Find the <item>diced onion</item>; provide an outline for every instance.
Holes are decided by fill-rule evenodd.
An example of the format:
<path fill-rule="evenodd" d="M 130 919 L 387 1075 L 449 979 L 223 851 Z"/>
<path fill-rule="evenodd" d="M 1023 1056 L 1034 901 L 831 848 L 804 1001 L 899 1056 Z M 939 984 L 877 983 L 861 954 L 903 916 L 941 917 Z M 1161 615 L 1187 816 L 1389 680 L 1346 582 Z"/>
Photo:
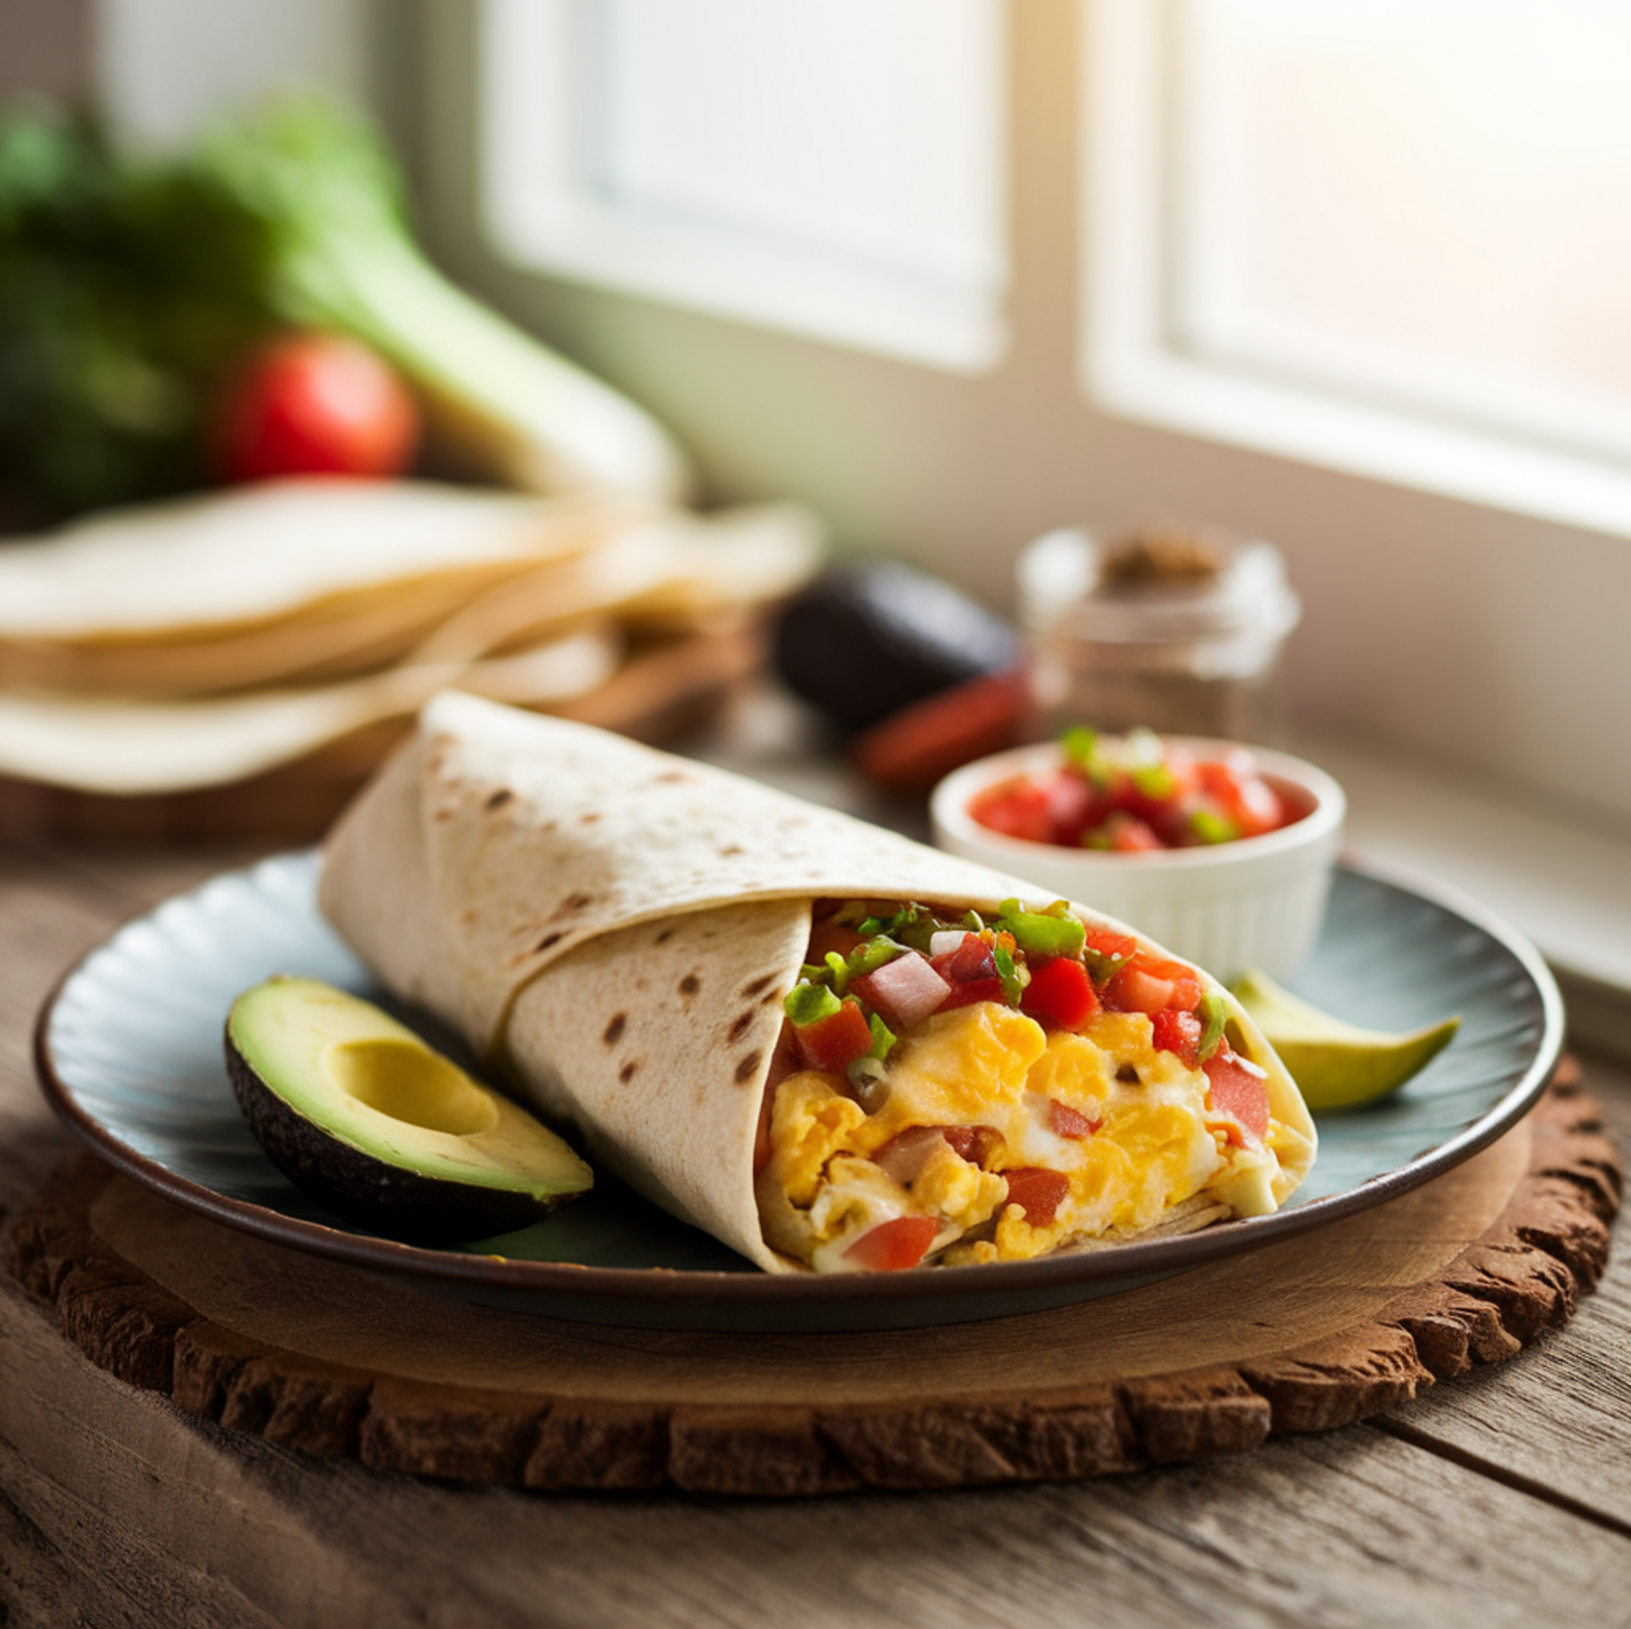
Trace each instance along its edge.
<path fill-rule="evenodd" d="M 933 933 L 930 940 L 930 955 L 937 957 L 954 952 L 960 947 L 967 934 L 967 930 L 958 929 L 954 930 L 943 930 Z"/>
<path fill-rule="evenodd" d="M 950 985 L 919 952 L 910 952 L 899 956 L 873 972 L 857 985 L 864 998 L 899 1029 L 911 1028 L 938 1008 L 949 994 Z M 960 942 L 962 934 L 953 936 Z"/>

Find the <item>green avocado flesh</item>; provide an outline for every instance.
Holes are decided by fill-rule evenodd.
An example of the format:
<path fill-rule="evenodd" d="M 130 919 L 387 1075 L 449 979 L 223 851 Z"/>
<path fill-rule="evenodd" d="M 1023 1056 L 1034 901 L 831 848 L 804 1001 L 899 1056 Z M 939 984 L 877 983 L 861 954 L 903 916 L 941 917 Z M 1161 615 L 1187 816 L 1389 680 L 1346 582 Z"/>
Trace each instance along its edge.
<path fill-rule="evenodd" d="M 522 1229 L 592 1186 L 593 1173 L 565 1142 L 514 1102 L 477 1081 L 381 1009 L 333 986 L 307 978 L 279 977 L 250 989 L 236 1000 L 226 1022 L 227 1069 L 246 1119 L 271 1158 L 295 1184 L 339 1214 L 382 1233 L 419 1242 L 457 1242 Z"/>
<path fill-rule="evenodd" d="M 1248 970 L 1232 989 L 1290 1072 L 1311 1111 L 1317 1114 L 1358 1108 L 1391 1094 L 1422 1070 L 1451 1041 L 1460 1023 L 1455 1016 L 1413 1032 L 1395 1033 L 1362 1029 L 1321 1011 L 1282 988 L 1260 970 Z"/>

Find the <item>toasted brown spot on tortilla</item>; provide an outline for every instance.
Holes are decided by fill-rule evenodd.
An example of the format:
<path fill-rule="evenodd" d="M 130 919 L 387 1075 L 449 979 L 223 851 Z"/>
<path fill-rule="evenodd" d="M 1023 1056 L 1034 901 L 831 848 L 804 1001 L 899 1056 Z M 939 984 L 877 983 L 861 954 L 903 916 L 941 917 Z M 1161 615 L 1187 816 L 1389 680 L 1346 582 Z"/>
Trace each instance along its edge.
<path fill-rule="evenodd" d="M 684 771 L 675 770 L 658 774 L 654 779 L 653 784 L 678 783 L 687 783 L 695 778 Z"/>
<path fill-rule="evenodd" d="M 563 932 L 557 931 L 546 935 L 534 946 L 534 953 L 539 953 L 550 949 L 565 936 Z"/>
<path fill-rule="evenodd" d="M 654 943 L 659 945 L 665 943 L 672 935 L 674 929 L 665 929 L 656 936 Z"/>
<path fill-rule="evenodd" d="M 766 1006 L 778 1003 L 783 999 L 782 993 L 773 987 L 760 1000 L 760 1006 Z"/>
<path fill-rule="evenodd" d="M 752 981 L 743 987 L 740 993 L 745 998 L 753 998 L 775 983 L 776 975 L 772 973 L 763 976 Z"/>
<path fill-rule="evenodd" d="M 619 1071 L 619 1081 L 626 1085 L 633 1077 L 639 1066 L 639 1060 L 629 1060 Z"/>
<path fill-rule="evenodd" d="M 762 1050 L 756 1050 L 745 1055 L 739 1060 L 733 1076 L 738 1084 L 747 1083 L 755 1074 L 763 1058 Z"/>
<path fill-rule="evenodd" d="M 579 823 L 585 825 L 591 824 L 597 822 L 601 817 L 598 812 L 589 812 L 579 816 Z"/>
<path fill-rule="evenodd" d="M 683 995 L 694 995 L 700 987 L 700 980 L 696 974 L 692 973 L 684 976 L 679 982 L 678 989 Z"/>
<path fill-rule="evenodd" d="M 499 788 L 489 795 L 485 802 L 485 806 L 489 811 L 496 810 L 512 800 L 515 795 L 513 791 L 507 788 Z"/>
<path fill-rule="evenodd" d="M 751 1009 L 739 1015 L 732 1025 L 728 1033 L 728 1042 L 733 1044 L 741 1039 L 753 1022 L 754 1013 Z"/>
<path fill-rule="evenodd" d="M 627 1013 L 619 1012 L 612 1017 L 603 1034 L 603 1041 L 609 1047 L 615 1045 L 622 1035 L 627 1024 Z"/>
<path fill-rule="evenodd" d="M 745 850 L 739 845 L 732 844 L 725 847 L 720 850 L 720 856 L 723 858 L 742 854 Z"/>

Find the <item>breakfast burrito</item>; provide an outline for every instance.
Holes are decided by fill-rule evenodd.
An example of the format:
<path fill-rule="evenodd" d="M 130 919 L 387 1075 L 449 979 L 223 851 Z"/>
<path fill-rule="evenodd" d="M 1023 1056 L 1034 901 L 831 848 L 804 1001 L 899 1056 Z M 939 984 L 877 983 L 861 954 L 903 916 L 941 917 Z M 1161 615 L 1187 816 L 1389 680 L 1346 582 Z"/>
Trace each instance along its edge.
<path fill-rule="evenodd" d="M 456 1027 L 490 1071 L 545 1117 L 575 1129 L 591 1160 L 768 1271 L 857 1271 L 1028 1259 L 1275 1211 L 1304 1177 L 1314 1156 L 1315 1128 L 1291 1078 L 1236 1001 L 1210 977 L 1116 922 L 1025 883 L 709 766 L 657 752 L 604 732 L 446 692 L 426 706 L 416 736 L 343 815 L 325 849 L 322 908 L 389 988 Z"/>

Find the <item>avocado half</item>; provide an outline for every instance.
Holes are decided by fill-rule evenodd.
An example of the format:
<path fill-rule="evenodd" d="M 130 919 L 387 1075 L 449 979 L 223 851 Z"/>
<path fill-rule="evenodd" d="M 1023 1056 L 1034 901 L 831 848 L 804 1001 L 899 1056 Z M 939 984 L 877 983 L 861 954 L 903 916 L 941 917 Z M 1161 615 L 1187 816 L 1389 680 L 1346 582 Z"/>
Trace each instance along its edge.
<path fill-rule="evenodd" d="M 528 1225 L 593 1186 L 593 1173 L 564 1141 L 511 1100 L 476 1080 L 380 1008 L 335 987 L 306 977 L 276 977 L 238 996 L 227 1018 L 225 1044 L 228 1071 L 243 1114 L 268 1155 L 296 1185 L 337 1213 L 383 1234 L 416 1242 L 451 1243 L 503 1234 Z"/>

